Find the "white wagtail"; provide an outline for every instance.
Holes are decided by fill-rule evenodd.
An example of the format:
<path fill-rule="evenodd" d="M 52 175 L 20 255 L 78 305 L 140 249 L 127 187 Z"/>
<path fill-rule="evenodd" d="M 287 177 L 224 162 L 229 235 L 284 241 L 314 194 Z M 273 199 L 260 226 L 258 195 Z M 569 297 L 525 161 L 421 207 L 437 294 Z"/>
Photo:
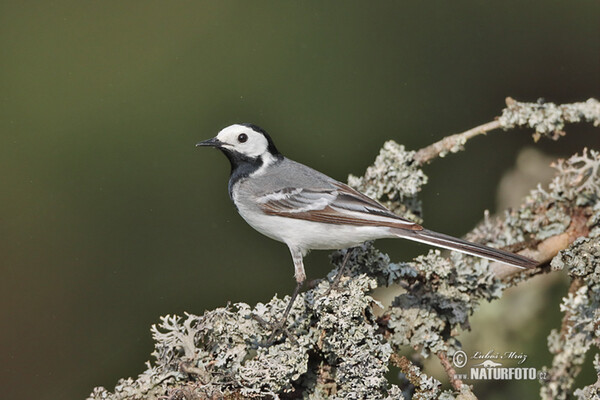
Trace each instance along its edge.
<path fill-rule="evenodd" d="M 302 258 L 312 249 L 330 250 L 353 247 L 366 241 L 383 238 L 404 238 L 504 263 L 519 268 L 531 268 L 537 266 L 537 262 L 519 255 L 434 232 L 393 213 L 373 199 L 330 177 L 309 167 L 284 157 L 276 148 L 270 136 L 260 127 L 250 124 L 235 124 L 221 130 L 215 138 L 201 142 L 196 145 L 216 147 L 224 153 L 231 163 L 231 173 L 228 186 L 230 196 L 238 211 L 248 224 L 261 233 L 288 246 L 293 260 L 297 285 L 281 322 L 282 325 L 306 277 Z"/>

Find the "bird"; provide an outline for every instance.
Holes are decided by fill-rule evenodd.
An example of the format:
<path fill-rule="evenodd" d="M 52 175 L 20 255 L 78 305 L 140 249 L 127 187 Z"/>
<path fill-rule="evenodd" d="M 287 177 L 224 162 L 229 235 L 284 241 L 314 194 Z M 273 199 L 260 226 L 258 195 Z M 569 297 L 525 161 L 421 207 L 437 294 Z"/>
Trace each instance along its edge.
<path fill-rule="evenodd" d="M 395 214 L 375 200 L 339 181 L 310 167 L 287 158 L 279 152 L 270 135 L 256 124 L 240 123 L 226 127 L 218 132 L 216 137 L 197 143 L 197 147 L 213 147 L 223 152 L 230 162 L 231 170 L 228 185 L 229 196 L 240 215 L 253 228 L 264 235 L 287 245 L 292 257 L 296 286 L 278 326 L 282 326 L 306 278 L 303 259 L 310 250 L 336 250 L 350 248 L 371 240 L 386 238 L 403 238 L 499 262 L 521 269 L 535 268 L 537 262 L 526 257 L 429 230 L 414 222 Z M 345 263 L 345 259 L 338 273 L 338 278 Z"/>

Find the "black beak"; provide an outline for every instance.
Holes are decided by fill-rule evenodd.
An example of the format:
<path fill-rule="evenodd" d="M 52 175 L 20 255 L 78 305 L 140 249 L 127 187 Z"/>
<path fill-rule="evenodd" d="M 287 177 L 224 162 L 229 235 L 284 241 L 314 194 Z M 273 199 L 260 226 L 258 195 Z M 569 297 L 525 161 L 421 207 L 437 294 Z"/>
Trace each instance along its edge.
<path fill-rule="evenodd" d="M 219 148 L 222 146 L 222 142 L 215 137 L 198 143 L 197 142 L 196 147 L 206 146 L 211 147 Z"/>

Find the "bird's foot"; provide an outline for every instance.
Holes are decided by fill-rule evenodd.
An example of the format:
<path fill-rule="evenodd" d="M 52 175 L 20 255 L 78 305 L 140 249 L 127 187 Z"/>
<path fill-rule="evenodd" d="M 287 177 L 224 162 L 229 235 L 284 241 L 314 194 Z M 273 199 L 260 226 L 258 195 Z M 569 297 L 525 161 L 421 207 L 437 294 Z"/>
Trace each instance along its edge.
<path fill-rule="evenodd" d="M 301 288 L 304 282 L 305 281 L 299 281 L 296 286 L 292 295 L 280 320 L 274 323 L 269 323 L 265 321 L 265 320 L 258 316 L 254 316 L 256 320 L 260 322 L 264 327 L 268 327 L 273 330 L 264 346 L 268 347 L 273 344 L 278 337 L 282 334 L 286 337 L 296 342 L 296 341 L 290 333 L 285 326 L 286 321 L 289 314 Z"/>
<path fill-rule="evenodd" d="M 341 265 L 339 268 L 338 272 L 327 290 L 324 294 L 324 296 L 328 296 L 331 292 L 331 291 L 335 289 L 336 290 L 339 288 L 341 279 L 342 277 L 347 263 L 353 250 L 353 248 L 348 248 L 350 249 L 347 249 Z"/>
<path fill-rule="evenodd" d="M 298 344 L 294 334 L 285 326 L 285 321 L 280 321 L 284 323 L 282 325 L 279 321 L 273 325 L 273 329 L 270 335 L 265 344 L 267 347 L 273 344 L 281 338 L 284 340 L 286 339 L 290 340 L 294 344 Z"/>
<path fill-rule="evenodd" d="M 259 343 L 259 347 L 268 347 L 272 345 L 281 338 L 285 339 L 289 339 L 292 343 L 296 344 L 297 342 L 294 336 L 285 325 L 285 320 L 281 320 L 273 322 L 267 322 L 262 318 L 254 314 L 254 319 L 258 321 L 264 328 L 271 331 L 269 338 L 265 342 Z"/>
<path fill-rule="evenodd" d="M 322 296 L 325 297 L 329 296 L 333 290 L 338 291 L 341 287 L 341 275 L 339 280 L 336 275 L 336 279 L 335 279 L 331 282 L 329 286 Z"/>

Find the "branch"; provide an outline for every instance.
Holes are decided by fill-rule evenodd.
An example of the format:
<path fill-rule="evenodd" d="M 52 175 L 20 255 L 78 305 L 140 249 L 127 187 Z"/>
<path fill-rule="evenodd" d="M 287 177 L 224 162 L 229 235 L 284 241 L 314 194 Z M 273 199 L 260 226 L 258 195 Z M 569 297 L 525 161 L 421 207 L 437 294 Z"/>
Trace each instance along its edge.
<path fill-rule="evenodd" d="M 524 273 L 490 266 L 488 261 L 453 253 L 447 259 L 436 250 L 407 262 L 394 262 L 370 243 L 365 243 L 350 253 L 345 276 L 340 282 L 340 289 L 329 293 L 330 282 L 323 280 L 299 296 L 289 315 L 287 329 L 295 335 L 295 340 L 283 339 L 269 347 L 262 346 L 271 333 L 265 321 L 276 321 L 285 309 L 287 300 L 274 297 L 269 303 L 252 306 L 240 303 L 206 312 L 202 315 L 166 316 L 151 329 L 155 341 L 154 362 L 136 379 L 121 379 L 112 393 L 101 387 L 95 388 L 89 398 L 102 400 L 239 398 L 347 398 L 434 399 L 475 398 L 469 387 L 456 377 L 449 359 L 461 347 L 455 336 L 466 326 L 481 301 L 500 298 L 505 288 L 516 285 L 536 274 L 550 271 L 548 266 Z M 599 327 L 600 279 L 594 269 L 600 262 L 600 154 L 593 150 L 556 163 L 557 175 L 548 189 L 534 189 L 520 207 L 493 219 L 487 218 L 467 236 L 471 240 L 534 255 L 555 269 L 568 268 L 571 276 L 586 282 L 563 301 L 566 323 L 562 334 L 550 335 L 556 356 L 541 395 L 545 398 L 559 398 L 570 390 L 577 368 L 591 345 L 598 345 Z M 427 178 L 417 166 L 452 149 L 462 140 L 451 139 L 416 162 L 416 154 L 388 141 L 374 163 L 362 177 L 349 177 L 350 184 L 415 219 L 420 219 L 420 204 L 416 196 Z M 534 124 L 537 131 L 555 136 L 551 129 L 578 118 L 599 125 L 600 109 L 596 100 L 591 99 L 584 103 L 561 106 L 520 103 L 510 104 L 498 121 L 502 127 L 531 125 L 538 114 L 547 116 Z M 436 353 L 455 390 L 441 393 L 441 383 L 397 352 L 413 348 L 425 357 Z M 391 284 L 400 285 L 404 290 L 378 319 L 374 314 L 378 303 L 369 295 L 375 288 Z M 386 375 L 390 363 L 398 366 L 411 384 L 412 389 L 388 383 Z M 461 138 L 469 138 L 495 126 L 492 122 L 461 134 Z M 334 277 L 347 250 L 332 253 L 331 260 L 336 267 L 329 277 Z M 594 386 L 590 385 L 579 392 L 592 394 Z"/>
<path fill-rule="evenodd" d="M 439 393 L 440 382 L 434 379 L 429 378 L 424 374 L 422 374 L 421 369 L 413 363 L 406 357 L 393 353 L 390 357 L 390 363 L 399 368 L 401 372 L 404 376 L 408 383 L 403 393 L 410 397 L 419 398 L 436 398 Z"/>
<path fill-rule="evenodd" d="M 414 158 L 418 165 L 423 165 L 438 157 L 443 157 L 449 153 L 455 153 L 464 149 L 464 144 L 473 137 L 498 129 L 508 130 L 517 127 L 527 127 L 535 129 L 534 138 L 537 142 L 541 136 L 546 136 L 555 140 L 564 135 L 563 130 L 565 123 L 575 123 L 584 121 L 591 122 L 595 126 L 600 126 L 600 102 L 592 98 L 585 102 L 566 104 L 558 106 L 553 103 L 528 103 L 518 102 L 508 96 L 505 101 L 507 106 L 503 111 L 501 116 L 497 117 L 492 121 L 460 133 L 449 136 L 418 151 Z"/>
<path fill-rule="evenodd" d="M 529 245 L 527 249 L 518 253 L 538 261 L 543 266 L 549 266 L 550 261 L 561 251 L 569 247 L 577 238 L 589 236 L 589 228 L 588 223 L 590 216 L 590 209 L 574 208 L 568 216 L 571 222 L 567 229 L 563 232 L 549 237 L 541 241 L 537 242 L 534 240 L 522 244 Z M 508 281 L 515 275 L 527 275 L 531 276 L 548 271 L 547 267 L 529 271 L 522 271 L 497 262 L 491 262 L 490 269 L 496 277 L 504 281 Z M 546 206 L 550 206 L 552 199 L 548 198 L 546 202 Z"/>
<path fill-rule="evenodd" d="M 542 399 L 556 399 L 561 400 L 571 398 L 573 393 L 572 386 L 592 345 L 600 349 L 600 274 L 598 270 L 600 263 L 600 229 L 597 225 L 590 233 L 589 238 L 580 238 L 568 249 L 563 251 L 553 259 L 551 264 L 554 269 L 567 269 L 572 280 L 569 290 L 561 305 L 561 310 L 564 314 L 560 330 L 553 329 L 548 338 L 549 349 L 554 355 L 552 366 L 546 369 L 546 378 L 540 392 Z M 596 369 L 599 375 L 599 379 L 597 383 L 576 391 L 581 393 L 580 399 L 592 399 L 597 397 L 600 392 L 600 360 L 596 354 Z"/>
<path fill-rule="evenodd" d="M 446 137 L 439 141 L 417 151 L 414 158 L 418 165 L 423 165 L 438 157 L 443 157 L 449 153 L 455 153 L 463 149 L 464 144 L 470 139 L 474 137 L 491 131 L 496 129 L 501 128 L 501 124 L 498 120 L 494 120 L 463 132 Z"/>
<path fill-rule="evenodd" d="M 461 380 L 456 377 L 456 371 L 451 363 L 448 359 L 446 352 L 438 352 L 437 356 L 441 364 L 445 371 L 452 386 L 455 390 L 460 391 L 464 384 Z"/>

